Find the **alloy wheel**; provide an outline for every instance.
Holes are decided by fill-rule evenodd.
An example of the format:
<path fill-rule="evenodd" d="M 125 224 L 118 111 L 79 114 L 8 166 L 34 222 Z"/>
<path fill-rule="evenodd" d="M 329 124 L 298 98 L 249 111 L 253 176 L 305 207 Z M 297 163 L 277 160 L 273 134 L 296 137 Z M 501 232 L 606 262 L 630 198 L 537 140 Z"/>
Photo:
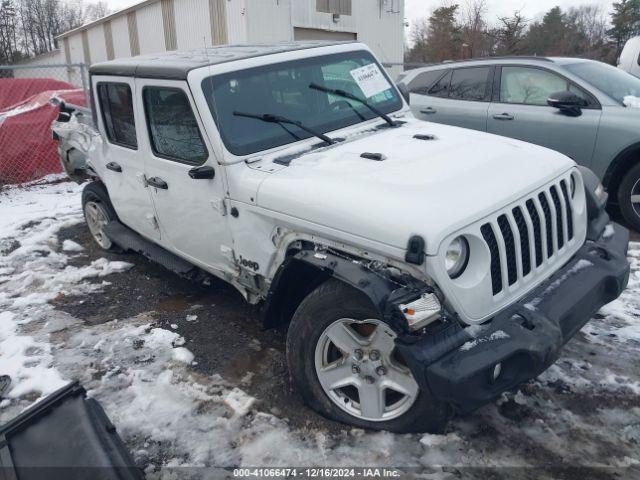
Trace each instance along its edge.
<path fill-rule="evenodd" d="M 396 351 L 394 342 L 396 335 L 390 327 L 382 321 L 373 319 L 361 321 L 350 319 L 340 319 L 328 326 L 320 336 L 315 351 L 315 368 L 318 379 L 324 391 L 334 404 L 349 414 L 363 420 L 376 422 L 392 420 L 406 413 L 418 398 L 419 388 L 410 371 Z"/>

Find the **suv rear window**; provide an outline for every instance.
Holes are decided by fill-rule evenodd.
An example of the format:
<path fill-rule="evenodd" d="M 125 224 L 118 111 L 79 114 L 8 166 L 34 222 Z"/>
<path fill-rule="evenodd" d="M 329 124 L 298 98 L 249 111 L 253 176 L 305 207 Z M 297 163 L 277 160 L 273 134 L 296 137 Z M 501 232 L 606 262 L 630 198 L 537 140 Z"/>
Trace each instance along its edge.
<path fill-rule="evenodd" d="M 464 68 L 454 70 L 449 90 L 449 98 L 458 100 L 477 101 L 484 101 L 488 99 L 489 85 L 489 78 L 492 67 L 479 67 L 475 68 Z"/>
<path fill-rule="evenodd" d="M 131 90 L 128 84 L 122 83 L 99 83 L 97 87 L 100 106 L 102 117 L 108 140 L 112 143 L 121 146 L 133 149 L 137 149 L 137 142 L 135 121 L 134 116 Z"/>
<path fill-rule="evenodd" d="M 409 83 L 408 88 L 409 92 L 418 94 L 427 95 L 430 89 L 433 85 L 443 74 L 445 70 L 435 70 L 431 71 L 427 71 L 419 74 Z"/>

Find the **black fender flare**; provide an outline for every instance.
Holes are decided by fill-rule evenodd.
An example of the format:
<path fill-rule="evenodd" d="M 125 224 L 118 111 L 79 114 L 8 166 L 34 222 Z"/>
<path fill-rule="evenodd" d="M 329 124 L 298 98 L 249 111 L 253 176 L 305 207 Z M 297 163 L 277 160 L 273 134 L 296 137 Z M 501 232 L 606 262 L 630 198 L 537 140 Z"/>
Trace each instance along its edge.
<path fill-rule="evenodd" d="M 640 161 L 640 142 L 637 142 L 626 147 L 616 155 L 609 165 L 603 177 L 602 182 L 607 191 L 614 194 L 612 196 L 615 202 L 617 201 L 616 192 L 612 192 L 612 188 L 614 191 L 618 186 L 623 175 L 627 171 Z M 634 157 L 634 152 L 638 155 Z"/>
<path fill-rule="evenodd" d="M 415 300 L 424 293 L 430 293 L 434 291 L 431 286 L 407 274 L 402 274 L 401 279 L 393 279 L 382 271 L 377 271 L 370 268 L 367 261 L 363 261 L 327 251 L 319 251 L 305 249 L 288 256 L 280 266 L 271 284 L 264 306 L 264 323 L 267 327 L 287 323 L 303 298 L 319 285 L 330 278 L 335 278 L 358 290 L 368 297 L 380 314 L 396 331 L 409 333 L 406 321 L 397 305 Z M 295 308 L 285 311 L 283 299 L 286 295 L 287 272 L 292 268 L 301 269 L 313 275 L 313 280 L 307 282 L 309 287 L 296 300 Z M 303 278 L 295 278 L 299 283 Z"/>

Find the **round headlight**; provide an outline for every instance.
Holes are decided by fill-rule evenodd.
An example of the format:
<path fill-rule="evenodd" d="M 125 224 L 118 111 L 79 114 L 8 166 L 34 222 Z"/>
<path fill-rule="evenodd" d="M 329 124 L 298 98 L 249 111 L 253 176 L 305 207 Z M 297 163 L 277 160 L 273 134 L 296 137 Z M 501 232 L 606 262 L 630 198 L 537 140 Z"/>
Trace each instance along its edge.
<path fill-rule="evenodd" d="M 467 266 L 469 258 L 469 245 L 467 239 L 461 236 L 454 239 L 449 245 L 445 254 L 445 267 L 450 278 L 454 279 L 459 277 L 463 273 Z"/>

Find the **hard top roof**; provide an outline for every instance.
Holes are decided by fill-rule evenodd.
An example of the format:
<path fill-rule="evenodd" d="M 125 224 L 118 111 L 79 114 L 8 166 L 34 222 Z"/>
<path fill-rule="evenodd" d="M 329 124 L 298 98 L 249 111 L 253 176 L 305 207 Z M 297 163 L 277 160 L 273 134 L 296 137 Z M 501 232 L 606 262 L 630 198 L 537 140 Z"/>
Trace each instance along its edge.
<path fill-rule="evenodd" d="M 268 44 L 236 45 L 223 45 L 200 49 L 165 52 L 113 60 L 92 65 L 89 70 L 92 75 L 104 75 L 125 76 L 149 78 L 176 79 L 185 80 L 189 71 L 197 68 L 250 58 L 286 52 L 344 44 L 352 42 L 303 41 L 305 42 L 288 42 Z"/>

